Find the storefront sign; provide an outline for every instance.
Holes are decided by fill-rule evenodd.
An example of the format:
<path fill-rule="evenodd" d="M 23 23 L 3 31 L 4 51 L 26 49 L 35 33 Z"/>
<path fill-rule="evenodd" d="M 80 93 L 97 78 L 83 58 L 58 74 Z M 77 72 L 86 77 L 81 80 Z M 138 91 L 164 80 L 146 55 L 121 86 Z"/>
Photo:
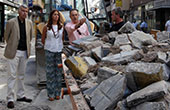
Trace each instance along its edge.
<path fill-rule="evenodd" d="M 28 6 L 31 7 L 33 6 L 33 0 L 28 0 Z"/>

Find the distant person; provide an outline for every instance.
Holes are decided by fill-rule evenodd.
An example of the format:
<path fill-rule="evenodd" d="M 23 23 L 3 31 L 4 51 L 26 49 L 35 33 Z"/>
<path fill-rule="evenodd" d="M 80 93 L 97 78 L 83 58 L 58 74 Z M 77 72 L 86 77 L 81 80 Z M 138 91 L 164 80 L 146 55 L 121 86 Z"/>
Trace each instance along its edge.
<path fill-rule="evenodd" d="M 72 9 L 71 11 L 70 9 L 70 14 L 71 22 L 67 23 L 65 27 L 66 30 L 68 34 L 69 42 L 72 46 L 72 41 L 85 37 L 89 35 L 90 35 L 88 28 L 85 22 L 87 21 L 85 20 L 87 19 L 83 18 L 79 20 L 79 13 L 77 9 Z"/>
<path fill-rule="evenodd" d="M 47 84 L 46 82 L 47 94 L 48 96 L 50 101 L 54 101 L 54 99 L 59 100 L 60 98 L 61 90 L 62 76 L 63 72 L 62 63 L 62 59 L 61 55 L 63 47 L 63 26 L 60 22 L 60 18 L 61 16 L 58 10 L 54 10 L 50 13 L 49 18 L 47 25 L 44 26 L 42 36 L 42 44 L 44 44 L 45 56 L 46 72 Z"/>
<path fill-rule="evenodd" d="M 148 26 L 145 20 L 144 19 L 140 25 L 140 29 L 144 32 L 147 33 Z"/>
<path fill-rule="evenodd" d="M 132 23 L 135 28 L 137 29 L 138 24 L 136 20 L 133 20 L 133 23 Z"/>
<path fill-rule="evenodd" d="M 169 32 L 169 36 L 170 38 L 170 17 L 169 15 L 169 20 L 167 21 L 166 22 L 165 27 L 165 31 Z"/>
<path fill-rule="evenodd" d="M 31 102 L 32 100 L 25 97 L 24 84 L 24 75 L 25 71 L 26 63 L 27 60 L 30 55 L 31 45 L 31 41 L 33 34 L 33 26 L 31 21 L 27 19 L 28 11 L 28 7 L 25 5 L 21 5 L 18 10 L 18 12 L 19 16 L 8 21 L 7 22 L 5 31 L 4 36 L 5 40 L 7 44 L 5 50 L 4 55 L 7 59 L 8 76 L 7 87 L 7 102 L 8 100 L 7 107 L 10 108 L 14 108 L 14 99 L 15 93 L 14 93 L 16 85 L 17 82 L 17 90 L 16 94 L 17 98 L 17 101 Z"/>
<path fill-rule="evenodd" d="M 112 14 L 111 19 L 112 17 L 112 23 L 113 23 L 111 28 L 109 32 L 116 31 L 118 31 L 125 23 L 123 19 L 123 13 L 120 7 L 117 7 L 119 8 L 114 8 L 116 9 L 112 10 Z"/>

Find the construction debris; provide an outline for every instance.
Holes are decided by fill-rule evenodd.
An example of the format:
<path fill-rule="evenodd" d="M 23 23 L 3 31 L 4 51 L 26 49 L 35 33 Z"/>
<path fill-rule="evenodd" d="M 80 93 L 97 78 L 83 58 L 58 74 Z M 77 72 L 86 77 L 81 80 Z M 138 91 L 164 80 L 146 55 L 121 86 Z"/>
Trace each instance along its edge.
<path fill-rule="evenodd" d="M 83 69 L 88 69 L 88 71 L 84 71 L 83 75 L 79 75 L 79 78 L 75 80 L 80 83 L 78 84 L 91 109 L 98 110 L 146 110 L 161 109 L 166 110 L 170 109 L 170 98 L 168 98 L 170 95 L 170 83 L 168 82 L 169 78 L 170 70 L 170 46 L 168 41 L 169 39 L 166 32 L 160 32 L 156 34 L 158 39 L 154 39 L 153 35 L 145 33 L 141 31 L 135 30 L 129 22 L 117 32 L 106 33 L 103 37 L 97 37 L 89 36 L 80 40 L 72 42 L 79 48 L 84 49 L 84 52 L 77 55 L 84 60 L 87 64 Z M 69 64 L 67 66 L 72 70 L 72 74 L 83 74 L 81 73 L 74 73 L 74 67 Z M 78 61 L 76 65 L 82 65 Z"/>

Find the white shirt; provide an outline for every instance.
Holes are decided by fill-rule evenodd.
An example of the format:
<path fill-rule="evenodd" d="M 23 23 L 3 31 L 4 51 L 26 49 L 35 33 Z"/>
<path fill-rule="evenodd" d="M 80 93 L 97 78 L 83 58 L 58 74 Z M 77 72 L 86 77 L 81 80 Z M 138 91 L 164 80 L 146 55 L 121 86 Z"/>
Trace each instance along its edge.
<path fill-rule="evenodd" d="M 170 32 L 170 20 L 168 20 L 165 25 L 167 27 L 167 31 Z"/>
<path fill-rule="evenodd" d="M 52 52 L 61 52 L 63 47 L 62 34 L 63 36 L 63 28 L 61 28 L 58 32 L 58 26 L 56 25 L 52 25 L 52 27 L 55 33 L 55 36 L 51 28 L 49 31 L 47 28 L 47 36 L 45 40 L 45 42 L 44 49 L 49 51 Z"/>

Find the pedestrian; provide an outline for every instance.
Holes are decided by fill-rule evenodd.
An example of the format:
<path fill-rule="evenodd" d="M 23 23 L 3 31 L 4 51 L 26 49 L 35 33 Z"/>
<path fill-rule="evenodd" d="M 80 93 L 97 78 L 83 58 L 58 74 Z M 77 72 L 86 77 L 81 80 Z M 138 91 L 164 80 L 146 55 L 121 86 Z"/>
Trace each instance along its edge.
<path fill-rule="evenodd" d="M 169 15 L 169 20 L 166 21 L 165 27 L 165 31 L 169 32 L 169 39 L 170 37 L 170 17 Z"/>
<path fill-rule="evenodd" d="M 111 28 L 109 32 L 116 31 L 118 31 L 125 23 L 123 19 L 123 13 L 120 7 L 116 8 L 112 10 L 112 14 L 111 19 L 112 17 L 112 23 L 113 23 Z"/>
<path fill-rule="evenodd" d="M 141 24 L 140 27 L 140 28 L 143 32 L 147 33 L 148 26 L 145 20 L 146 19 L 144 19 Z"/>
<path fill-rule="evenodd" d="M 17 89 L 16 93 L 17 97 L 17 101 L 31 102 L 32 100 L 25 97 L 24 86 L 24 75 L 25 71 L 26 63 L 27 60 L 30 55 L 31 44 L 31 40 L 33 35 L 33 26 L 31 21 L 27 19 L 28 11 L 28 7 L 25 5 L 21 5 L 18 10 L 19 17 L 13 18 L 8 21 L 7 22 L 5 31 L 4 36 L 5 40 L 7 44 L 5 50 L 4 55 L 7 59 L 8 81 L 7 79 L 7 102 L 8 100 L 7 107 L 10 108 L 14 108 L 14 102 L 15 88 L 17 82 Z"/>
<path fill-rule="evenodd" d="M 67 23 L 65 27 L 66 30 L 68 34 L 69 42 L 72 46 L 72 41 L 85 37 L 90 35 L 90 33 L 89 33 L 87 25 L 85 24 L 86 20 L 87 19 L 83 18 L 79 20 L 79 13 L 77 9 L 72 9 L 71 11 L 70 9 L 70 14 L 71 22 Z"/>
<path fill-rule="evenodd" d="M 62 75 L 63 69 L 61 65 L 62 65 L 62 59 L 61 55 L 63 46 L 63 26 L 60 22 L 60 18 L 61 18 L 60 14 L 58 10 L 54 10 L 50 13 L 47 25 L 44 26 L 42 36 L 42 44 L 44 44 L 45 55 L 46 71 L 46 75 L 47 81 L 46 85 L 47 89 L 47 94 L 49 98 L 50 101 L 54 101 L 54 99 L 60 100 L 58 99 L 60 99 Z"/>

